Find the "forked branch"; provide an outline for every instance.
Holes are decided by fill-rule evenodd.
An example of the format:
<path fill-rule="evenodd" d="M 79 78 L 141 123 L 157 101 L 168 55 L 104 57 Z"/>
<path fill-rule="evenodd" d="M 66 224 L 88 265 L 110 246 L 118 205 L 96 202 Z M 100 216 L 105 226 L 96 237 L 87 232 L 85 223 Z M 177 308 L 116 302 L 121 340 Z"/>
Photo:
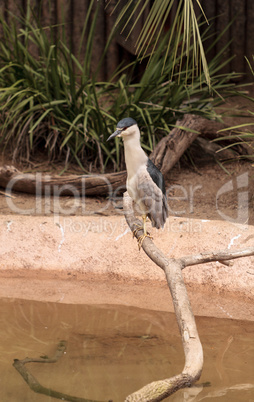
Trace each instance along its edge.
<path fill-rule="evenodd" d="M 173 301 L 176 316 L 182 339 L 185 357 L 185 364 L 182 373 L 168 379 L 153 382 L 145 386 L 127 397 L 125 402 L 156 402 L 164 399 L 178 390 L 194 383 L 200 378 L 203 366 L 203 352 L 187 292 L 181 272 L 185 267 L 197 264 L 214 261 L 225 261 L 246 256 L 254 255 L 254 247 L 243 250 L 233 251 L 223 251 L 203 253 L 195 256 L 188 256 L 176 259 L 171 258 L 169 259 L 158 249 L 150 238 L 146 237 L 142 244 L 142 248 L 150 259 L 161 268 L 164 270 Z M 126 191 L 123 204 L 126 221 L 132 232 L 140 225 L 140 221 L 134 216 L 132 200 Z M 141 228 L 139 231 L 134 231 L 137 238 L 144 233 Z"/>

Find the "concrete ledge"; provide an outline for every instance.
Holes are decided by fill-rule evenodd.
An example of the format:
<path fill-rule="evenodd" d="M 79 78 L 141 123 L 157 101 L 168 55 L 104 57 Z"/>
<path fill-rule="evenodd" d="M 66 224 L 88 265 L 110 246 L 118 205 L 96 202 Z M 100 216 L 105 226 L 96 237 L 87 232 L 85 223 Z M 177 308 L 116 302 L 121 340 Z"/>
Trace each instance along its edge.
<path fill-rule="evenodd" d="M 137 243 L 127 228 L 124 217 L 109 216 L 62 216 L 58 217 L 6 215 L 0 217 L 0 297 L 20 298 L 68 303 L 109 304 L 122 304 L 157 310 L 173 311 L 171 299 L 163 272 L 149 260 L 142 250 L 138 251 Z M 187 268 L 183 272 L 193 308 L 194 314 L 221 317 L 254 320 L 254 257 L 246 257 L 234 261 L 234 265 L 230 267 L 215 262 Z M 176 257 L 214 250 L 247 248 L 253 245 L 254 233 L 254 226 L 232 224 L 228 222 L 177 218 L 170 217 L 164 230 L 151 229 L 156 245 L 169 257 Z"/>

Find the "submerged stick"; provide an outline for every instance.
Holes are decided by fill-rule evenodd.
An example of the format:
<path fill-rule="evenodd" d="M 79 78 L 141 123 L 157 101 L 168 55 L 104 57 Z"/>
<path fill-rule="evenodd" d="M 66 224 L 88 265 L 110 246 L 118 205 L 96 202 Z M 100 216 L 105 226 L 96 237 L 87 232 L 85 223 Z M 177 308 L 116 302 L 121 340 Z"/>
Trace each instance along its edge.
<path fill-rule="evenodd" d="M 28 363 L 56 363 L 60 359 L 64 352 L 66 348 L 66 341 L 60 341 L 56 350 L 55 355 L 51 358 L 26 358 L 22 360 L 14 359 L 13 365 L 23 378 L 29 386 L 31 390 L 37 393 L 42 394 L 58 399 L 66 401 L 75 402 L 100 402 L 98 401 L 92 400 L 68 395 L 54 390 L 43 386 L 38 381 L 30 372 L 25 365 Z"/>

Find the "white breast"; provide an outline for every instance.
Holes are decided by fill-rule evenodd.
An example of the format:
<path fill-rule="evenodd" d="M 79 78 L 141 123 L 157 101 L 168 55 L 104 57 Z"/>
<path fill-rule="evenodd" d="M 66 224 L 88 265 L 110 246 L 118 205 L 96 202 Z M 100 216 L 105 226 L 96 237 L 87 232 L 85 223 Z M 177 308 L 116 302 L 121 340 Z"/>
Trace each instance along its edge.
<path fill-rule="evenodd" d="M 140 185 L 142 182 L 142 177 L 146 175 L 147 173 L 146 168 L 147 167 L 143 166 L 139 168 L 138 172 L 134 172 L 136 173 L 130 177 L 128 174 L 126 186 L 127 184 L 127 190 L 131 198 L 132 198 L 139 208 L 139 212 L 143 214 L 144 213 L 145 215 L 146 211 L 146 207 L 142 201 L 142 196 L 140 193 Z"/>

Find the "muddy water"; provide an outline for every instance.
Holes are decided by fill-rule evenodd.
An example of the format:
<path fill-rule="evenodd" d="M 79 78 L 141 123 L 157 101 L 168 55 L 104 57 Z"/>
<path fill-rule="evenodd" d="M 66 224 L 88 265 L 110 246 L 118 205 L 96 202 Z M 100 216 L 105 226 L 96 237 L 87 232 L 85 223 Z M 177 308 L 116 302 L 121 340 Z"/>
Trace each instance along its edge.
<path fill-rule="evenodd" d="M 71 305 L 35 302 L 20 300 L 0 300 L 0 402 L 47 402 L 57 400 L 49 396 L 37 394 L 30 390 L 25 381 L 12 365 L 14 359 L 22 359 L 26 357 L 53 356 L 60 340 L 67 341 L 66 351 L 55 364 L 28 363 L 26 367 L 40 383 L 46 387 L 72 396 L 97 400 L 123 401 L 126 396 L 149 382 L 171 376 L 180 372 L 183 366 L 184 358 L 178 328 L 173 314 L 118 306 L 101 306 Z M 254 323 L 250 322 L 199 317 L 197 323 L 204 350 L 205 363 L 202 376 L 198 384 L 191 388 L 180 391 L 167 400 L 180 402 L 185 401 L 218 401 L 241 402 L 254 401 Z"/>

